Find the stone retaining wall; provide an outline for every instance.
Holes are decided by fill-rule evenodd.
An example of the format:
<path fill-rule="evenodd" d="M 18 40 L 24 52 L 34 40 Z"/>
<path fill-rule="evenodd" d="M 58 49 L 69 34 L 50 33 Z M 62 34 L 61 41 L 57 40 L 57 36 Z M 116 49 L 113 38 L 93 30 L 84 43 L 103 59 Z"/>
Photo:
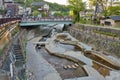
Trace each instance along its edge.
<path fill-rule="evenodd" d="M 117 35 L 120 39 L 120 29 L 118 28 L 107 27 L 101 26 L 96 26 L 90 25 L 78 24 L 73 25 L 76 27 L 79 27 L 79 29 L 84 30 L 94 31 L 92 32 L 97 31 L 105 32 Z"/>
<path fill-rule="evenodd" d="M 79 26 L 82 27 L 78 29 L 74 28 L 74 27 L 69 29 L 69 33 L 77 39 L 80 40 L 80 41 L 92 46 L 96 51 L 102 51 L 106 54 L 109 54 L 116 55 L 120 56 L 120 40 L 118 38 L 112 37 L 105 35 L 103 35 L 96 33 L 93 32 L 94 29 L 101 29 L 106 30 L 102 28 L 90 27 L 87 28 L 87 26 L 81 26 L 83 27 Z M 120 33 L 120 30 L 110 30 L 113 31 L 115 33 Z"/>
<path fill-rule="evenodd" d="M 2 68 L 3 64 L 8 56 L 11 48 L 12 42 L 14 35 L 12 35 L 12 33 L 16 34 L 15 30 L 19 28 L 17 27 L 12 30 L 11 28 L 11 32 L 10 30 L 8 34 L 6 33 L 7 34 L 3 36 L 0 40 L 0 68 Z M 9 27 L 13 26 L 14 28 L 14 26 L 18 26 L 18 23 L 17 23 L 14 25 L 14 24 Z"/>

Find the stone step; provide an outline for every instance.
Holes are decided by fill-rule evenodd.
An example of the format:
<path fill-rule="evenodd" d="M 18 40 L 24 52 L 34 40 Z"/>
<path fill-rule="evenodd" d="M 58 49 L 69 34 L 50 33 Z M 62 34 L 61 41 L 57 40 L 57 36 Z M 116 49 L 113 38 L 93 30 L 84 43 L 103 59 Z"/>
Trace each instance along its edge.
<path fill-rule="evenodd" d="M 80 66 L 76 63 L 72 65 L 66 65 L 62 67 L 65 69 L 75 69 Z"/>

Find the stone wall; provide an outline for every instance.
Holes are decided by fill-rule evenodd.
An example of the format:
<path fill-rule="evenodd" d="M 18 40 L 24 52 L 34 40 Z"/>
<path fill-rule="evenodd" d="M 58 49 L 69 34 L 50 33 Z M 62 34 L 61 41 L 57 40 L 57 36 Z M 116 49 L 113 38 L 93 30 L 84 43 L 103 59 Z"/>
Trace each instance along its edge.
<path fill-rule="evenodd" d="M 8 56 L 8 58 L 9 52 L 11 48 L 13 38 L 17 32 L 16 31 L 18 31 L 18 27 L 17 26 L 18 26 L 18 23 L 11 25 L 8 26 L 12 28 L 9 28 L 9 30 L 6 30 L 6 32 L 2 36 L 0 36 L 1 38 L 0 38 L 0 69 Z M 12 35 L 14 33 L 14 35 Z M 16 27 L 15 26 L 16 26 Z M 15 27 L 15 28 L 14 28 Z"/>
<path fill-rule="evenodd" d="M 119 28 L 117 29 L 118 28 L 113 28 L 109 26 L 108 27 L 100 26 L 94 26 L 81 24 L 76 24 L 72 26 L 79 27 L 79 29 L 83 30 L 96 31 L 101 31 L 114 34 L 118 35 L 120 39 L 120 29 Z"/>
<path fill-rule="evenodd" d="M 80 41 L 92 46 L 96 51 L 102 51 L 104 52 L 102 53 L 109 54 L 120 56 L 120 41 L 118 37 L 111 37 L 106 35 L 100 34 L 94 32 L 95 29 L 101 30 L 105 30 L 106 31 L 113 32 L 115 34 L 120 34 L 120 30 L 114 30 L 110 29 L 110 31 L 109 30 L 109 29 L 100 28 L 98 27 L 99 28 L 95 27 L 89 27 L 82 25 L 82 27 L 79 25 L 81 28 L 77 29 L 79 28 L 74 28 L 74 27 L 69 29 L 69 33 L 77 39 L 80 40 Z"/>

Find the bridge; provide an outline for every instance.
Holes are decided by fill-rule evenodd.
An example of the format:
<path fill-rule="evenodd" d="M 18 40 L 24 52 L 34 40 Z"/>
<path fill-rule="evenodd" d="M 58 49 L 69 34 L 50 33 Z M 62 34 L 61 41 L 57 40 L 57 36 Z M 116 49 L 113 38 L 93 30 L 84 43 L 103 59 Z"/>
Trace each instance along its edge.
<path fill-rule="evenodd" d="M 36 26 L 50 24 L 67 24 L 65 25 L 73 24 L 73 18 L 69 17 L 67 18 L 23 18 L 21 21 L 20 26 L 26 27 L 25 26 L 27 27 L 28 26 Z"/>

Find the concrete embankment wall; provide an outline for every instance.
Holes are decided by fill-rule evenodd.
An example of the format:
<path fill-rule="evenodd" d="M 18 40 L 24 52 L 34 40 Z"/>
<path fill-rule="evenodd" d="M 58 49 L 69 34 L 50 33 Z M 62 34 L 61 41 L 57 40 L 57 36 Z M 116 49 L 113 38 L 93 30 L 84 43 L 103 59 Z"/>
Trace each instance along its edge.
<path fill-rule="evenodd" d="M 14 35 L 19 31 L 18 24 L 19 23 L 15 23 L 15 24 L 5 26 L 7 27 L 4 31 L 3 29 L 3 33 L 4 34 L 0 35 L 0 49 L 3 49 L 5 46 L 7 44 L 12 40 Z"/>
<path fill-rule="evenodd" d="M 99 51 L 103 51 L 104 54 L 110 54 L 120 56 L 120 36 L 119 38 L 120 34 L 120 29 L 119 29 L 103 28 L 91 26 L 78 24 L 75 25 L 71 28 L 69 29 L 69 33 L 77 39 L 80 40 L 80 41 L 92 46 L 95 50 Z M 100 34 L 99 32 L 100 30 Z M 76 27 L 78 28 L 75 28 Z M 108 33 L 110 34 L 107 34 Z"/>
<path fill-rule="evenodd" d="M 13 38 L 18 31 L 19 31 L 18 24 L 19 23 L 14 23 L 16 24 L 8 25 L 9 28 L 10 26 L 10 28 L 6 30 L 4 34 L 1 36 L 0 37 L 1 37 L 0 40 L 0 67 L 1 69 L 2 65 L 6 59 L 9 54 L 8 52 L 10 51 L 11 45 Z"/>

